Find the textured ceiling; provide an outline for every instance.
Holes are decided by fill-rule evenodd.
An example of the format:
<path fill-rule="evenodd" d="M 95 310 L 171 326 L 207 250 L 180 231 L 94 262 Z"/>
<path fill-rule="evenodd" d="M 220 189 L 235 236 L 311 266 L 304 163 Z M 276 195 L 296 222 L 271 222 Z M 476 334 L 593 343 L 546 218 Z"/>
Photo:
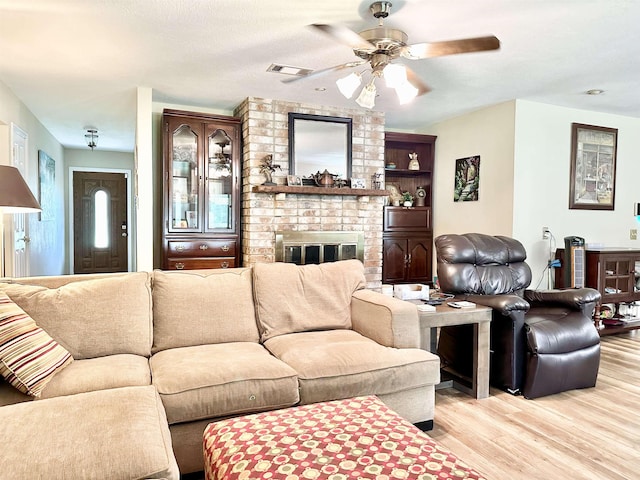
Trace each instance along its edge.
<path fill-rule="evenodd" d="M 368 10 L 369 1 L 337 0 L 315 1 L 295 0 L 0 0 L 0 78 L 65 147 L 85 147 L 84 128 L 91 125 L 99 130 L 99 149 L 133 151 L 134 139 L 136 86 L 153 88 L 153 101 L 229 111 L 249 96 L 358 108 L 354 101 L 343 98 L 333 82 L 345 73 L 334 73 L 288 84 L 281 83 L 284 76 L 266 71 L 271 62 L 316 70 L 357 59 L 349 48 L 307 27 L 312 23 L 342 24 L 358 32 L 376 25 Z M 501 40 L 501 50 L 412 61 L 405 61 L 432 90 L 409 105 L 399 106 L 393 93 L 381 87 L 375 110 L 384 111 L 388 129 L 414 130 L 483 107 L 516 98 L 568 107 L 640 117 L 640 27 L 640 2 L 636 0 L 398 0 L 385 24 L 406 31 L 410 43 L 456 39 L 494 34 Z M 586 90 L 596 88 L 606 90 L 601 96 L 584 95 Z"/>

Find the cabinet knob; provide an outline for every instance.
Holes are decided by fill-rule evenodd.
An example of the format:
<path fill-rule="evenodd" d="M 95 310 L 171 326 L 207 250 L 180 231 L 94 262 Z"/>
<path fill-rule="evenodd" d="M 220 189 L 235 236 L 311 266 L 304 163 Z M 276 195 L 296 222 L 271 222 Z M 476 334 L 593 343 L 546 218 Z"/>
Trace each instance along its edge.
<path fill-rule="evenodd" d="M 225 261 L 223 261 L 220 266 L 224 269 L 224 268 L 228 268 L 229 266 L 229 262 Z"/>
<path fill-rule="evenodd" d="M 178 270 L 181 270 L 185 268 L 185 264 L 181 262 L 179 262 L 175 264 L 175 268 Z"/>
<path fill-rule="evenodd" d="M 176 247 L 176 251 L 180 252 L 184 251 L 184 247 L 183 245 L 179 245 L 177 246 Z"/>
<path fill-rule="evenodd" d="M 224 253 L 225 252 L 229 251 L 230 249 L 229 245 L 226 244 L 221 247 L 221 249 Z"/>
<path fill-rule="evenodd" d="M 199 246 L 199 249 L 204 251 L 205 249 L 206 251 L 209 247 L 207 246 L 209 245 L 203 244 Z"/>

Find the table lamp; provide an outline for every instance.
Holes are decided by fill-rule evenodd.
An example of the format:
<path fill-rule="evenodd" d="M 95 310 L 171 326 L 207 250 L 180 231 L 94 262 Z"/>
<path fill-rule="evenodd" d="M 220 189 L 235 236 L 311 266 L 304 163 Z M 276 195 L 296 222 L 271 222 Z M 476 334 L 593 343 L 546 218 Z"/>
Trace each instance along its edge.
<path fill-rule="evenodd" d="M 29 213 L 41 211 L 41 207 L 16 167 L 0 165 L 0 275 L 4 275 L 4 231 L 3 214 L 25 213 Z"/>

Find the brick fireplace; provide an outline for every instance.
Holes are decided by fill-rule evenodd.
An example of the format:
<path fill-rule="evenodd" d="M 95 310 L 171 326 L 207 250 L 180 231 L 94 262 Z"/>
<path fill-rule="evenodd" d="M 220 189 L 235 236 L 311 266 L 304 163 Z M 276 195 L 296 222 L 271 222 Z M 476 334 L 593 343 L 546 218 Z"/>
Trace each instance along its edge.
<path fill-rule="evenodd" d="M 353 140 L 352 177 L 365 179 L 370 189 L 372 175 L 384 169 L 384 113 L 355 109 L 347 109 L 249 97 L 236 108 L 235 115 L 242 119 L 243 129 L 242 189 L 242 252 L 245 266 L 258 262 L 276 262 L 276 234 L 287 231 L 298 232 L 347 231 L 364 232 L 364 258 L 365 272 L 369 289 L 381 287 L 382 265 L 383 196 L 328 195 L 279 193 L 257 193 L 252 191 L 253 187 L 264 183 L 265 177 L 260 171 L 261 163 L 265 156 L 272 155 L 274 163 L 282 167 L 273 174 L 273 181 L 285 186 L 288 169 L 288 113 L 293 112 L 329 116 L 353 118 Z"/>

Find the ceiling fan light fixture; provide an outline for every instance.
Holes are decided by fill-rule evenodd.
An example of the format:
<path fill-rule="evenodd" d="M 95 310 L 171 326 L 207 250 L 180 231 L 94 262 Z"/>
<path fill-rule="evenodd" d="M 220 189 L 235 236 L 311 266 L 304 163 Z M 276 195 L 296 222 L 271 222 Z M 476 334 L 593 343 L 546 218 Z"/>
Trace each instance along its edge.
<path fill-rule="evenodd" d="M 403 84 L 407 82 L 407 78 L 406 69 L 404 65 L 398 64 L 388 64 L 383 71 L 387 87 L 392 88 L 396 88 Z"/>
<path fill-rule="evenodd" d="M 396 91 L 400 104 L 403 105 L 409 103 L 418 95 L 419 91 L 420 90 L 407 81 L 406 81 L 394 87 Z"/>
<path fill-rule="evenodd" d="M 353 95 L 356 89 L 360 86 L 362 81 L 361 74 L 352 72 L 347 76 L 337 80 L 336 84 L 339 90 L 346 98 L 350 99 Z"/>
<path fill-rule="evenodd" d="M 375 76 L 362 90 L 356 101 L 357 104 L 364 108 L 372 109 L 375 105 L 375 99 L 377 91 L 375 84 Z"/>

